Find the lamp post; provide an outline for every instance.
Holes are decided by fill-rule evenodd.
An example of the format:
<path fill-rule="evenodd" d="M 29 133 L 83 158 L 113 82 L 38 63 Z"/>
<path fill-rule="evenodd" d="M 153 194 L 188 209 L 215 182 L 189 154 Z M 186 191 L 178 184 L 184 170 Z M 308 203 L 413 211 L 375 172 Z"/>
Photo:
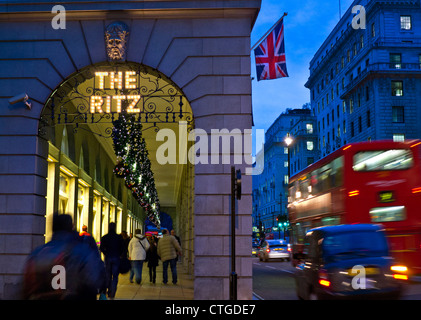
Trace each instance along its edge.
<path fill-rule="evenodd" d="M 295 140 L 291 137 L 289 132 L 288 132 L 286 137 L 285 137 L 284 141 L 287 146 L 288 156 L 288 183 L 289 185 L 290 176 L 291 172 L 290 171 L 290 147 L 294 141 Z M 284 236 L 284 240 L 286 239 L 285 230 L 286 230 L 286 226 L 284 223 L 283 230 Z M 286 191 L 288 195 L 288 184 L 286 190 Z M 287 217 L 286 216 L 285 222 L 287 221 Z"/>

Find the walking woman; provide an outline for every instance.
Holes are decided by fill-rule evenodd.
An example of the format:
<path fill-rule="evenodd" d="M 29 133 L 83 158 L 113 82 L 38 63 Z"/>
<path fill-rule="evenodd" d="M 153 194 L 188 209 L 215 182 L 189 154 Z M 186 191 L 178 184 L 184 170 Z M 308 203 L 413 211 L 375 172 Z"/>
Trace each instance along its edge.
<path fill-rule="evenodd" d="M 150 281 L 151 282 L 155 284 L 156 282 L 156 267 L 158 266 L 159 258 L 158 254 L 157 253 L 157 247 L 156 238 L 154 237 L 148 237 L 149 242 L 150 244 L 150 248 L 147 253 L 147 258 L 149 271 Z"/>

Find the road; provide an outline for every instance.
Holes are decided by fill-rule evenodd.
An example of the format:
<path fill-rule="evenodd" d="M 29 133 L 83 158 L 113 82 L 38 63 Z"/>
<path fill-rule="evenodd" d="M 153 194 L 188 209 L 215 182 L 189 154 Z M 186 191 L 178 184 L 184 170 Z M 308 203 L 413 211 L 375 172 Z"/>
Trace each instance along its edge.
<path fill-rule="evenodd" d="M 256 298 L 263 300 L 296 300 L 298 299 L 295 292 L 295 281 L 293 276 L 294 268 L 290 262 L 284 262 L 279 260 L 275 260 L 267 262 L 260 262 L 258 258 L 253 258 L 253 292 Z M 407 284 L 405 287 L 404 293 L 401 299 L 404 300 L 421 300 L 421 282 Z"/>

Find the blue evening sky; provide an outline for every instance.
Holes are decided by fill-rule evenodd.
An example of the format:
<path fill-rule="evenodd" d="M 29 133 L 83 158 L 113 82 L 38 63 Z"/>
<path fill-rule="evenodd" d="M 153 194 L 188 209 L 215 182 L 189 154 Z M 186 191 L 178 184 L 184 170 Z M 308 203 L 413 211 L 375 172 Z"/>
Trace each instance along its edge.
<path fill-rule="evenodd" d="M 339 21 L 339 2 L 341 6 L 341 11 L 343 15 L 350 6 L 354 0 L 262 0 L 262 6 L 251 35 L 251 47 L 255 44 L 274 24 L 286 11 L 289 15 L 284 18 L 285 45 L 287 66 L 289 78 L 282 78 L 274 80 L 257 81 L 255 78 L 252 82 L 252 91 L 253 113 L 255 129 L 262 129 L 266 131 L 278 116 L 288 108 L 300 108 L 304 104 L 310 101 L 310 92 L 304 86 L 309 76 L 309 63 L 318 49 Z M 251 57 L 252 65 L 251 76 L 256 78 L 255 59 L 253 51 Z M 257 145 L 262 144 L 257 136 Z"/>

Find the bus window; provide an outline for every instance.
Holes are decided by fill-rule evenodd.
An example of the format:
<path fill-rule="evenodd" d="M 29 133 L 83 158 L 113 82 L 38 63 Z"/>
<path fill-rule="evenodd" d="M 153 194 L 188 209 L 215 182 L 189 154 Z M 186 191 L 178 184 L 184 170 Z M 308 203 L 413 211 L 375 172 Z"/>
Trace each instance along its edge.
<path fill-rule="evenodd" d="M 325 217 L 321 219 L 321 224 L 322 226 L 335 225 L 339 225 L 340 223 L 340 217 L 338 216 L 335 216 L 331 217 Z"/>
<path fill-rule="evenodd" d="M 335 187 L 339 187 L 343 185 L 343 169 L 344 165 L 343 156 L 340 157 L 332 161 L 332 172 L 331 176 L 332 180 L 332 186 Z"/>
<path fill-rule="evenodd" d="M 413 160 L 412 151 L 405 149 L 394 149 L 390 150 L 368 151 L 362 151 L 355 154 L 354 156 L 353 171 L 374 171 L 397 170 L 402 170 L 410 168 L 413 164 Z"/>
<path fill-rule="evenodd" d="M 318 191 L 323 192 L 324 192 L 328 191 L 331 187 L 331 181 L 330 177 L 332 169 L 331 168 L 331 163 L 327 164 L 328 165 L 323 166 L 319 172 L 319 178 L 321 186 L 321 190 Z"/>

